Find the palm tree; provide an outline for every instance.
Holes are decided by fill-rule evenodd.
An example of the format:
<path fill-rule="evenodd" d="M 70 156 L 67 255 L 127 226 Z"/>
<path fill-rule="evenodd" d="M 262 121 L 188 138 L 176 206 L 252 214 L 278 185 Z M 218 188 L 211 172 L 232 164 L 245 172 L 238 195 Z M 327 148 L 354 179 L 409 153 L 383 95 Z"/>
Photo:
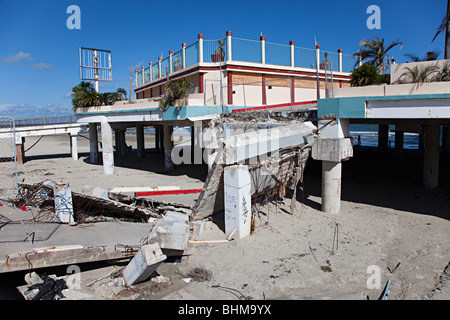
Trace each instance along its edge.
<path fill-rule="evenodd" d="M 436 33 L 432 41 L 433 43 L 439 34 L 445 31 L 445 51 L 444 58 L 449 60 L 450 56 L 450 0 L 448 0 L 447 7 L 447 12 L 445 16 L 444 16 L 441 24 L 438 28 Z"/>
<path fill-rule="evenodd" d="M 123 88 L 118 88 L 115 93 L 116 93 L 117 97 L 116 100 L 126 100 L 127 98 L 127 91 Z"/>
<path fill-rule="evenodd" d="M 391 49 L 399 45 L 403 46 L 402 42 L 397 41 L 390 44 L 389 46 L 385 47 L 385 40 L 376 36 L 374 39 L 360 41 L 360 48 L 359 52 L 354 54 L 353 56 L 361 55 L 361 60 L 365 62 L 376 66 L 379 73 L 384 74 L 388 69 L 390 63 L 389 58 L 387 54 Z"/>
<path fill-rule="evenodd" d="M 405 56 L 409 57 L 413 62 L 430 61 L 438 60 L 439 54 L 440 54 L 439 50 L 435 50 L 433 51 L 427 51 L 425 56 L 421 58 L 418 56 L 414 54 L 405 54 Z"/>
<path fill-rule="evenodd" d="M 416 83 L 423 83 L 431 81 L 429 77 L 433 74 L 439 72 L 439 68 L 436 63 L 435 65 L 428 65 L 419 67 L 417 65 L 413 68 L 405 67 L 406 71 L 402 74 L 400 78 L 405 77 L 409 78 L 409 82 Z"/>

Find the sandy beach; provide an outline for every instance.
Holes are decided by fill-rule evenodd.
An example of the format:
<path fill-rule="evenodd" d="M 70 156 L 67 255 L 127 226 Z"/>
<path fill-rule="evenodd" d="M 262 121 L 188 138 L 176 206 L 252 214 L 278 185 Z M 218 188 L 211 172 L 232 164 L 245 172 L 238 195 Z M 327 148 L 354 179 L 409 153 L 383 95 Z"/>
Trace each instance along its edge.
<path fill-rule="evenodd" d="M 355 157 L 343 163 L 342 201 L 340 214 L 330 215 L 320 211 L 321 163 L 309 158 L 304 179 L 304 192 L 297 192 L 296 213 L 290 214 L 291 198 L 286 198 L 283 203 L 265 205 L 255 218 L 256 226 L 251 236 L 226 242 L 205 242 L 194 247 L 191 254 L 179 260 L 170 259 L 158 268 L 158 273 L 169 279 L 168 285 L 150 293 L 149 282 L 136 285 L 133 291 L 122 292 L 118 290 L 112 295 L 98 286 L 83 287 L 89 299 L 245 299 L 299 299 L 378 299 L 386 282 L 390 280 L 390 300 L 450 299 L 449 274 L 443 273 L 450 260 L 450 248 L 448 239 L 450 232 L 450 182 L 449 157 L 441 157 L 439 189 L 427 190 L 422 185 L 422 162 L 420 154 L 414 150 L 405 150 L 405 160 L 394 160 L 394 153 L 384 154 L 355 149 Z M 103 188 L 174 185 L 184 188 L 202 188 L 207 172 L 202 165 L 182 165 L 165 174 L 162 156 L 153 152 L 152 136 L 146 136 L 146 159 L 137 160 L 135 136 L 127 135 L 127 142 L 132 148 L 126 159 L 116 160 L 115 174 L 104 176 L 102 166 L 89 164 L 89 140 L 78 137 L 79 159 L 75 161 L 70 157 L 69 136 L 46 136 L 26 153 L 26 162 L 18 167 L 19 182 L 34 184 L 48 179 L 69 184 L 73 191 L 80 192 L 87 185 Z M 195 239 L 206 240 L 224 240 L 226 236 L 219 221 L 207 223 L 207 230 Z M 91 268 L 82 275 L 85 283 L 104 277 L 112 270 L 117 270 L 122 265 Z M 202 267 L 212 275 L 209 281 L 182 281 L 194 267 Z M 195 199 L 191 194 L 183 197 L 165 196 L 164 200 L 192 204 Z M 31 146 L 38 138 L 27 138 L 25 148 Z"/>

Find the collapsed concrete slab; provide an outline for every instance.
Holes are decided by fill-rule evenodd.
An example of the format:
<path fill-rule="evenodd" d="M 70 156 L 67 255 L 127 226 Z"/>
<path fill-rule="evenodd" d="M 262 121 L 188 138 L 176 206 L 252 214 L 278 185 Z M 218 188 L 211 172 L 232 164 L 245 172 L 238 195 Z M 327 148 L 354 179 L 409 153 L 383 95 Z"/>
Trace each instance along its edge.
<path fill-rule="evenodd" d="M 49 267 L 62 265 L 66 265 L 98 261 L 128 258 L 133 257 L 137 250 L 119 245 L 101 246 L 95 246 L 70 245 L 66 246 L 58 246 L 34 249 L 24 252 L 20 252 L 8 255 L 0 260 L 0 273 Z"/>

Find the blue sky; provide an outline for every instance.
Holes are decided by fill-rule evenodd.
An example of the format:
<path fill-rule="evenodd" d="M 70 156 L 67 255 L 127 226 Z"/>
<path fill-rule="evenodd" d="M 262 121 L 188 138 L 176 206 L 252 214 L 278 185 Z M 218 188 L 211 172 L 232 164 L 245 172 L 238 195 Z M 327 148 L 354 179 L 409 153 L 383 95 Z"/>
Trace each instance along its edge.
<path fill-rule="evenodd" d="M 287 44 L 293 39 L 296 46 L 312 48 L 315 35 L 322 49 L 334 52 L 338 49 L 343 49 L 344 53 L 351 54 L 357 51 L 360 40 L 376 36 L 385 38 L 388 43 L 399 40 L 404 43 L 403 49 L 394 48 L 391 53 L 399 62 L 407 62 L 406 53 L 412 53 L 422 56 L 429 50 L 439 49 L 443 58 L 444 48 L 444 36 L 440 35 L 435 42 L 431 41 L 446 11 L 447 0 L 416 1 L 359 0 L 334 1 L 328 0 L 305 1 L 301 0 L 256 0 L 232 0 L 220 1 L 188 0 L 153 1 L 131 0 L 0 0 L 0 115 L 12 116 L 17 119 L 71 114 L 71 89 L 80 82 L 78 50 L 80 46 L 112 50 L 113 81 L 100 83 L 100 91 L 113 91 L 122 86 L 128 91 L 130 74 L 134 74 L 133 70 L 152 61 L 156 62 L 159 55 L 168 56 L 169 50 L 179 51 L 182 42 L 189 44 L 197 41 L 197 33 L 203 33 L 206 39 L 224 38 L 227 30 L 231 30 L 235 37 L 258 40 L 262 31 L 268 42 Z M 378 5 L 381 10 L 381 30 L 369 30 L 365 24 L 370 15 L 365 12 L 370 5 Z M 70 15 L 66 12 L 69 5 L 77 5 L 81 10 L 81 29 L 67 29 L 66 22 Z"/>

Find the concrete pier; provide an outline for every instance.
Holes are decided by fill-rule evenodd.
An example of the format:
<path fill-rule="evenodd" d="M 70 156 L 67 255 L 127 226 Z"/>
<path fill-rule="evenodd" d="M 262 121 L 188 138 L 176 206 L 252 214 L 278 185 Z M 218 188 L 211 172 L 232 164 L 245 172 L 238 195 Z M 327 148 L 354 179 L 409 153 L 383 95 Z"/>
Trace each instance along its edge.
<path fill-rule="evenodd" d="M 75 134 L 70 134 L 70 150 L 73 160 L 78 160 L 78 152 L 77 135 Z"/>
<path fill-rule="evenodd" d="M 440 139 L 440 128 L 439 124 L 426 124 L 425 141 L 424 157 L 423 172 L 423 182 L 425 187 L 429 189 L 434 189 L 438 187 L 439 165 Z"/>
<path fill-rule="evenodd" d="M 250 235 L 251 227 L 251 178 L 247 166 L 241 165 L 229 166 L 224 168 L 224 198 L 225 214 L 225 232 L 228 236 L 236 227 L 239 238 L 241 238 Z"/>
<path fill-rule="evenodd" d="M 138 159 L 144 159 L 145 157 L 145 148 L 144 129 L 144 125 L 142 124 L 137 123 L 136 126 L 136 131 L 137 147 Z"/>
<path fill-rule="evenodd" d="M 322 204 L 321 208 L 323 212 L 335 214 L 340 212 L 341 189 L 342 166 L 341 162 L 322 161 Z"/>
<path fill-rule="evenodd" d="M 164 156 L 164 160 L 165 170 L 172 170 L 174 167 L 174 163 L 172 162 L 171 155 L 174 144 L 172 140 L 173 128 L 173 126 L 168 125 L 164 125 L 163 128 L 163 136 Z"/>
<path fill-rule="evenodd" d="M 395 158 L 398 160 L 402 160 L 404 155 L 403 156 L 404 146 L 404 132 L 396 129 L 395 134 Z"/>
<path fill-rule="evenodd" d="M 110 123 L 106 122 L 101 122 L 102 148 L 102 152 L 103 164 L 104 174 L 109 175 L 114 173 L 114 157 L 113 138 L 112 129 Z"/>
<path fill-rule="evenodd" d="M 97 123 L 89 123 L 89 135 L 90 155 L 90 163 L 93 164 L 97 164 L 98 162 L 98 154 L 99 150 L 98 145 L 98 128 Z"/>

